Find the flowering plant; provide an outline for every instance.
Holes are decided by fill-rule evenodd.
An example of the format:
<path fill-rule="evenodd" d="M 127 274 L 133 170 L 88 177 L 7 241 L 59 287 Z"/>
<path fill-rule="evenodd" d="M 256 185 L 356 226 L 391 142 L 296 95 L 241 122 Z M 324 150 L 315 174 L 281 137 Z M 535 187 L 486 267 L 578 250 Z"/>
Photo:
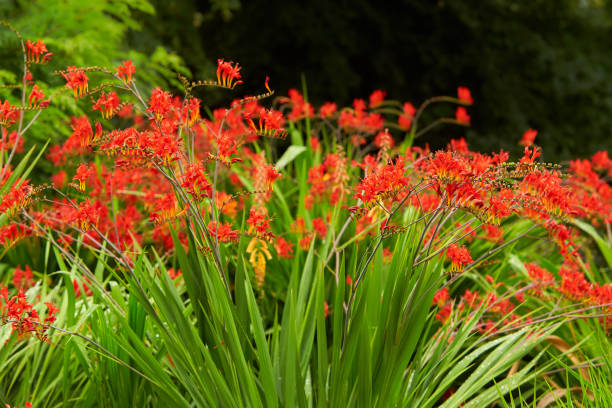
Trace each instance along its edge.
<path fill-rule="evenodd" d="M 451 140 L 446 149 L 435 151 L 413 145 L 436 125 L 471 125 L 467 107 L 475 102 L 467 87 L 458 87 L 457 96 L 437 96 L 419 104 L 389 100 L 381 89 L 343 109 L 330 101 L 316 110 L 297 89 L 277 99 L 266 77 L 261 94 L 235 99 L 229 106 L 204 113 L 199 88 L 215 87 L 234 92 L 244 81 L 239 64 L 218 59 L 217 80 L 191 81 L 179 75 L 184 94 L 176 96 L 158 87 L 147 96 L 138 86 L 138 68 L 128 59 L 114 68 L 72 66 L 57 73 L 78 103 L 90 106 L 91 115 L 71 118 L 71 136 L 33 157 L 36 145 L 15 165 L 29 128 L 53 102 L 32 76 L 32 66 L 46 64 L 52 57 L 42 40 L 24 42 L 23 82 L 12 87 L 17 95 L 3 101 L 0 116 L 2 131 L 0 183 L 0 241 L 6 254 L 46 251 L 45 262 L 12 271 L 12 298 L 4 285 L 0 310 L 14 348 L 32 332 L 45 344 L 29 342 L 30 354 L 55 353 L 60 342 L 65 349 L 60 369 L 63 394 L 32 388 L 35 406 L 76 400 L 86 403 L 88 389 L 96 387 L 105 406 L 289 406 L 315 404 L 335 406 L 449 406 L 488 404 L 526 390 L 536 400 L 547 399 L 556 360 L 569 359 L 586 382 L 585 369 L 604 357 L 597 349 L 595 337 L 606 348 L 612 318 L 612 288 L 603 271 L 611 267 L 612 161 L 604 150 L 589 159 L 572 161 L 567 169 L 540 161 L 542 153 L 531 129 L 522 137 L 523 155 L 512 162 L 507 152 L 481 153 L 470 151 L 465 139 Z M 42 154 L 57 168 L 49 183 L 35 184 L 28 178 Z M 450 115 L 421 126 L 422 112 L 433 103 L 451 104 Z M 577 331 L 598 333 L 579 355 L 572 346 Z M 28 295 L 48 306 L 43 321 Z M 594 381 L 586 390 L 608 393 Z M 592 249 L 602 252 L 602 260 L 590 259 Z M 19 376 L 29 374 L 15 365 Z"/>

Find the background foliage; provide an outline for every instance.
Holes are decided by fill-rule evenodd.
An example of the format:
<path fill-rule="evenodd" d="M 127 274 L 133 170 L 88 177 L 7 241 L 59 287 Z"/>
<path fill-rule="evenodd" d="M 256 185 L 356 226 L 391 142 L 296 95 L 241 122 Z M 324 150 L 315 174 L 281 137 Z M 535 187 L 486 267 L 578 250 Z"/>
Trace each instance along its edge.
<path fill-rule="evenodd" d="M 544 147 L 545 160 L 554 161 L 589 155 L 597 150 L 612 148 L 612 60 L 609 53 L 612 48 L 612 6 L 609 1 L 569 0 L 512 1 L 504 0 L 411 0 L 376 2 L 367 0 L 290 2 L 277 0 L 240 2 L 181 0 L 153 0 L 158 12 L 156 18 L 146 19 L 144 32 L 132 37 L 135 44 L 146 45 L 164 44 L 181 55 L 197 77 L 211 75 L 214 61 L 220 57 L 239 61 L 251 83 L 258 83 L 268 74 L 281 95 L 300 84 L 300 72 L 306 75 L 310 98 L 317 104 L 329 99 L 345 105 L 377 88 L 388 90 L 390 98 L 407 99 L 417 103 L 432 95 L 449 94 L 458 85 L 470 86 L 476 101 L 471 113 L 475 124 L 471 129 L 440 129 L 431 133 L 427 141 L 434 147 L 444 147 L 451 137 L 467 136 L 470 145 L 480 150 L 517 150 L 516 140 L 529 127 L 539 129 L 538 144 Z"/>

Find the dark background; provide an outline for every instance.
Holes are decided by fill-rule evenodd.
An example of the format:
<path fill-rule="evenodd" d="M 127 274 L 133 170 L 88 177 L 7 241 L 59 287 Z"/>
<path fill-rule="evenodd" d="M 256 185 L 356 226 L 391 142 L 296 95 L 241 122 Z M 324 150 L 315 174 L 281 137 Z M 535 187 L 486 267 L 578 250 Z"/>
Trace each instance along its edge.
<path fill-rule="evenodd" d="M 544 149 L 546 159 L 563 160 L 579 156 L 588 156 L 598 150 L 612 148 L 612 14 L 609 2 L 562 0 L 477 0 L 331 1 L 327 0 L 297 1 L 231 1 L 155 0 L 157 16 L 145 20 L 144 30 L 131 36 L 131 41 L 144 48 L 162 43 L 182 56 L 195 76 L 206 77 L 213 73 L 216 58 L 240 61 L 247 82 L 260 85 L 267 74 L 277 92 L 284 95 L 289 88 L 301 88 L 300 75 L 305 74 L 310 100 L 317 105 L 328 99 L 347 105 L 356 97 L 367 97 L 373 89 L 386 89 L 390 98 L 419 103 L 429 96 L 454 93 L 458 85 L 469 86 L 476 102 L 469 110 L 474 124 L 470 129 L 443 127 L 427 135 L 427 139 L 434 147 L 443 145 L 452 137 L 466 136 L 472 148 L 489 151 L 501 148 L 518 153 L 516 143 L 527 128 L 539 129 L 537 141 Z M 449 107 L 437 113 L 453 114 Z"/>

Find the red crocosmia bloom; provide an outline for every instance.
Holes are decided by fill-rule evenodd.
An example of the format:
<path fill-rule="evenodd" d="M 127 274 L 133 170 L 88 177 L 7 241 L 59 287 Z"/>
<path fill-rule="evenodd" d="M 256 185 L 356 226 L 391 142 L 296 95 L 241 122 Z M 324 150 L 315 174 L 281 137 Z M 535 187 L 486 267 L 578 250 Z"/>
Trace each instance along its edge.
<path fill-rule="evenodd" d="M 117 75 L 125 81 L 130 82 L 132 78 L 132 75 L 134 75 L 136 71 L 135 67 L 132 62 L 131 60 L 125 60 L 117 69 Z"/>
<path fill-rule="evenodd" d="M 448 258 L 450 258 L 452 264 L 451 269 L 454 272 L 462 272 L 465 266 L 473 261 L 467 248 L 455 244 L 451 244 L 447 249 L 446 254 Z"/>
<path fill-rule="evenodd" d="M 194 125 L 200 118 L 200 100 L 197 98 L 190 98 L 188 103 L 183 113 L 183 123 L 186 123 L 190 127 Z"/>
<path fill-rule="evenodd" d="M 276 240 L 275 248 L 280 258 L 292 258 L 293 256 L 293 251 L 292 244 L 286 240 L 282 237 L 278 236 Z"/>
<path fill-rule="evenodd" d="M 376 136 L 374 140 L 374 143 L 376 147 L 380 148 L 389 149 L 393 148 L 395 144 L 392 136 L 388 130 L 384 130 L 386 131 L 379 132 Z"/>
<path fill-rule="evenodd" d="M 61 73 L 64 78 L 67 82 L 66 86 L 72 89 L 74 93 L 75 98 L 80 97 L 88 91 L 88 78 L 83 69 L 77 68 L 74 66 L 68 67 L 66 72 Z"/>
<path fill-rule="evenodd" d="M 313 226 L 313 228 L 317 234 L 320 238 L 325 238 L 327 234 L 328 228 L 326 222 L 321 218 L 316 218 L 312 220 Z"/>
<path fill-rule="evenodd" d="M 29 39 L 25 43 L 27 54 L 27 61 L 31 63 L 44 63 L 48 62 L 53 54 L 48 52 L 45 44 L 41 40 L 37 40 L 34 44 Z"/>
<path fill-rule="evenodd" d="M 366 203 L 371 203 L 378 199 L 380 195 L 391 195 L 398 191 L 409 184 L 409 179 L 405 176 L 404 161 L 403 157 L 398 157 L 394 164 L 388 164 L 383 166 L 367 175 L 355 188 L 357 192 L 354 196 L 355 199 L 359 199 Z"/>
<path fill-rule="evenodd" d="M 103 119 L 109 119 L 114 116 L 115 110 L 119 105 L 120 101 L 115 91 L 111 91 L 107 96 L 103 90 L 100 96 L 94 103 L 93 110 L 98 110 L 101 112 Z"/>
<path fill-rule="evenodd" d="M 175 197 L 173 193 L 168 193 L 157 199 L 153 207 L 154 212 L 150 214 L 150 219 L 154 224 L 158 225 L 170 220 L 178 217 L 184 214 L 188 209 L 188 207 L 181 209 L 179 207 Z"/>
<path fill-rule="evenodd" d="M 262 167 L 263 177 L 268 190 L 271 190 L 273 182 L 281 176 L 273 165 L 267 164 Z"/>
<path fill-rule="evenodd" d="M 307 234 L 309 235 L 306 235 L 299 240 L 299 245 L 300 249 L 305 250 L 309 250 L 311 243 L 313 239 L 313 235 L 311 234 Z"/>
<path fill-rule="evenodd" d="M 98 200 L 92 202 L 88 198 L 86 201 L 80 204 L 70 216 L 68 221 L 84 231 L 88 231 L 93 226 L 97 227 L 100 217 L 102 211 L 102 207 L 105 208 Z"/>
<path fill-rule="evenodd" d="M 591 160 L 593 169 L 597 171 L 612 170 L 612 158 L 611 160 L 607 151 L 598 151 L 593 155 Z"/>
<path fill-rule="evenodd" d="M 529 263 L 524 265 L 531 280 L 538 285 L 534 292 L 540 295 L 542 291 L 541 287 L 544 286 L 551 285 L 555 282 L 553 275 L 542 268 L 538 265 L 534 263 Z"/>
<path fill-rule="evenodd" d="M 76 173 L 73 179 L 79 181 L 79 188 L 81 191 L 85 191 L 86 183 L 90 176 L 95 174 L 95 170 L 93 167 L 91 168 L 86 164 L 80 164 L 76 171 Z"/>
<path fill-rule="evenodd" d="M 457 93 L 459 101 L 463 104 L 470 105 L 472 105 L 474 102 L 469 89 L 465 87 L 458 87 L 457 89 Z"/>
<path fill-rule="evenodd" d="M 326 301 L 324 303 L 324 315 L 326 319 L 331 312 L 328 305 Z"/>
<path fill-rule="evenodd" d="M 42 90 L 36 85 L 34 85 L 32 90 L 28 99 L 29 105 L 31 107 L 38 107 L 40 101 L 40 107 L 44 107 L 48 106 L 48 101 L 41 101 L 43 100 L 45 96 Z"/>
<path fill-rule="evenodd" d="M 252 208 L 250 211 L 249 219 L 248 217 L 247 222 L 253 229 L 258 235 L 264 235 L 271 229 L 269 224 L 270 220 L 267 216 L 264 210 L 260 209 Z"/>
<path fill-rule="evenodd" d="M 281 103 L 290 105 L 292 109 L 287 118 L 292 121 L 296 121 L 306 117 L 310 117 L 314 116 L 314 109 L 311 104 L 306 102 L 304 96 L 300 92 L 295 89 L 290 89 L 288 92 L 288 98 L 280 98 Z"/>
<path fill-rule="evenodd" d="M 399 116 L 398 120 L 398 124 L 402 130 L 406 131 L 410 130 L 413 118 L 417 111 L 415 107 L 409 102 L 405 102 L 403 106 L 403 114 Z"/>
<path fill-rule="evenodd" d="M 14 287 L 20 290 L 26 290 L 35 285 L 33 277 L 33 273 L 28 265 L 22 270 L 19 264 L 15 269 L 13 273 L 13 278 L 12 280 Z"/>
<path fill-rule="evenodd" d="M 353 285 L 353 280 L 350 275 L 346 275 L 345 282 L 347 286 L 352 287 Z"/>
<path fill-rule="evenodd" d="M 468 146 L 466 141 L 463 137 L 459 139 L 451 139 L 449 145 L 449 150 L 455 152 L 464 154 L 468 154 L 469 152 Z"/>
<path fill-rule="evenodd" d="M 523 164 L 534 164 L 536 159 L 541 156 L 541 150 L 536 147 L 532 149 L 526 146 L 524 152 L 524 156 L 521 158 L 520 163 Z"/>
<path fill-rule="evenodd" d="M 466 109 L 462 107 L 457 107 L 455 116 L 458 123 L 464 125 L 469 126 L 470 124 L 470 117 L 467 113 Z"/>
<path fill-rule="evenodd" d="M 10 248 L 14 245 L 19 241 L 23 239 L 32 234 L 32 230 L 29 228 L 19 224 L 15 223 L 11 223 L 0 227 L 0 243 L 5 249 Z"/>
<path fill-rule="evenodd" d="M 5 100 L 0 106 L 0 125 L 7 127 L 15 123 L 18 116 L 18 111 L 12 106 L 8 100 Z"/>
<path fill-rule="evenodd" d="M 449 299 L 449 297 L 448 288 L 443 288 L 436 292 L 436 293 L 433 298 L 432 303 L 433 304 L 439 306 L 437 307 L 442 307 Z"/>
<path fill-rule="evenodd" d="M 320 107 L 319 112 L 319 116 L 322 118 L 328 118 L 332 116 L 337 110 L 337 104 L 335 103 L 330 102 L 326 102 Z"/>
<path fill-rule="evenodd" d="M 481 303 L 479 300 L 479 296 L 478 291 L 476 291 L 472 292 L 468 289 L 467 288 L 462 298 L 467 305 L 470 309 L 475 309 L 479 307 Z"/>
<path fill-rule="evenodd" d="M 533 129 L 527 129 L 529 130 L 525 131 L 523 135 L 521 140 L 519 141 L 519 145 L 525 146 L 528 147 L 533 145 L 536 137 L 538 133 L 538 131 Z"/>
<path fill-rule="evenodd" d="M 237 85 L 242 83 L 240 70 L 242 70 L 238 63 L 230 62 L 226 62 L 222 59 L 218 59 L 217 77 L 218 83 L 220 86 L 229 88 L 233 89 Z"/>
<path fill-rule="evenodd" d="M 171 102 L 171 95 L 167 92 L 162 90 L 161 88 L 157 87 L 153 91 L 149 101 L 149 106 L 146 111 L 152 112 L 155 116 L 156 120 L 161 120 L 166 113 L 170 110 Z"/>
<path fill-rule="evenodd" d="M 208 225 L 208 229 L 211 236 L 213 240 L 217 238 L 219 242 L 225 242 L 223 243 L 232 242 L 237 242 L 239 235 L 239 231 L 231 229 L 231 224 L 227 223 L 226 224 L 220 223 L 215 222 L 217 221 L 211 221 Z"/>
<path fill-rule="evenodd" d="M 377 90 L 373 91 L 369 98 L 369 106 L 371 109 L 380 106 L 384 101 L 386 96 L 386 92 L 382 90 Z"/>
<path fill-rule="evenodd" d="M 435 318 L 442 323 L 446 322 L 449 318 L 453 310 L 452 305 L 451 303 L 446 303 L 436 314 Z"/>
<path fill-rule="evenodd" d="M 84 281 L 80 283 L 75 279 L 73 281 L 73 288 L 75 292 L 75 297 L 77 298 L 81 297 L 82 294 L 81 289 L 81 285 L 83 289 L 83 291 L 86 297 L 92 296 L 93 293 L 90 288 L 88 284 L 89 283 L 91 283 L 87 277 L 84 277 Z"/>
<path fill-rule="evenodd" d="M 55 315 L 59 310 L 59 308 L 51 302 L 44 302 L 44 303 L 48 310 L 47 315 L 48 316 L 44 319 L 45 324 L 50 324 L 56 321 L 56 319 Z"/>
<path fill-rule="evenodd" d="M 212 186 L 209 182 L 206 176 L 206 172 L 203 166 L 199 164 L 192 164 L 188 165 L 184 174 L 183 175 L 182 187 L 198 201 L 200 201 L 206 197 L 210 197 L 212 193 Z"/>
<path fill-rule="evenodd" d="M 174 268 L 170 268 L 167 270 L 169 277 L 173 280 L 174 280 L 180 276 L 182 275 L 181 270 L 179 269 L 175 270 Z"/>
<path fill-rule="evenodd" d="M 27 180 L 19 184 L 17 183 L 11 187 L 9 191 L 4 197 L 0 198 L 0 213 L 7 213 L 10 218 L 32 203 L 32 200 L 34 189 Z"/>

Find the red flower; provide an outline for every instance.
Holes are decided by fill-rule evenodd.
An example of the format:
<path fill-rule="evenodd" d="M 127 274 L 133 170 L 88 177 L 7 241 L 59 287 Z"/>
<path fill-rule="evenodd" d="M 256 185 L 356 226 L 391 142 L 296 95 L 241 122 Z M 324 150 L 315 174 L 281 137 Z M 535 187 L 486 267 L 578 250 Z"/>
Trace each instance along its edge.
<path fill-rule="evenodd" d="M 469 89 L 465 87 L 459 87 L 457 88 L 457 92 L 458 98 L 462 104 L 471 105 L 474 103 L 474 102 Z"/>
<path fill-rule="evenodd" d="M 217 238 L 221 242 L 227 243 L 228 242 L 237 242 L 239 235 L 239 231 L 231 229 L 231 224 L 227 223 L 226 224 L 218 223 L 215 221 L 211 221 L 208 225 L 208 229 L 210 234 L 213 239 Z"/>
<path fill-rule="evenodd" d="M 22 183 L 13 185 L 7 194 L 0 199 L 0 213 L 7 213 L 9 217 L 12 217 L 24 208 L 31 204 L 34 191 L 34 188 L 30 185 L 28 181 L 23 181 Z"/>
<path fill-rule="evenodd" d="M 61 73 L 64 78 L 67 82 L 66 86 L 72 89 L 74 93 L 75 98 L 80 97 L 88 91 L 88 77 L 82 69 L 71 66 L 73 67 L 68 67 L 66 72 Z"/>
<path fill-rule="evenodd" d="M 533 145 L 536 137 L 538 133 L 538 131 L 533 129 L 527 129 L 529 130 L 525 131 L 519 143 L 519 145 L 526 146 L 526 147 L 531 146 Z"/>
<path fill-rule="evenodd" d="M 205 197 L 210 197 L 212 193 L 212 186 L 207 179 L 204 167 L 199 163 L 197 164 L 192 164 L 188 165 L 184 174 L 183 175 L 183 180 L 181 186 L 198 201 L 200 201 Z"/>
<path fill-rule="evenodd" d="M 465 266 L 473 261 L 467 248 L 463 246 L 459 246 L 455 244 L 451 244 L 447 249 L 446 253 L 447 257 L 451 259 L 452 264 L 451 269 L 454 272 L 461 272 L 465 267 Z"/>
<path fill-rule="evenodd" d="M 392 136 L 388 130 L 384 130 L 386 131 L 379 132 L 376 136 L 374 140 L 374 143 L 376 147 L 381 148 L 390 149 L 394 147 L 394 140 Z"/>
<path fill-rule="evenodd" d="M 39 105 L 39 101 L 43 102 L 40 102 L 40 107 L 43 108 L 49 105 L 49 101 L 41 101 L 43 100 L 45 96 L 41 89 L 36 85 L 34 85 L 29 97 L 28 101 L 30 107 L 38 107 Z"/>
<path fill-rule="evenodd" d="M 470 117 L 467 113 L 466 109 L 462 107 L 457 107 L 455 116 L 458 123 L 461 124 L 468 126 L 470 125 Z"/>
<path fill-rule="evenodd" d="M 398 124 L 402 130 L 408 131 L 410 129 L 412 121 L 417 110 L 414 107 L 410 102 L 406 102 L 403 106 L 403 114 L 399 116 L 398 120 Z"/>
<path fill-rule="evenodd" d="M 19 241 L 23 239 L 32 234 L 32 230 L 19 224 L 15 223 L 13 223 L 0 227 L 0 244 L 2 244 L 5 249 L 11 247 Z"/>
<path fill-rule="evenodd" d="M 84 276 L 84 281 L 79 284 L 79 283 L 75 278 L 73 281 L 73 288 L 75 292 L 75 297 L 77 298 L 81 297 L 82 293 L 81 290 L 81 286 L 83 287 L 83 291 L 85 295 L 85 296 L 90 297 L 93 293 L 90 288 L 88 284 L 89 283 L 91 283 L 86 276 L 85 278 Z"/>
<path fill-rule="evenodd" d="M 369 98 L 369 106 L 371 109 L 380 106 L 384 101 L 386 96 L 386 92 L 382 90 L 377 90 L 373 91 Z"/>
<path fill-rule="evenodd" d="M 87 180 L 90 176 L 95 174 L 95 170 L 93 167 L 91 168 L 86 164 L 80 164 L 76 171 L 76 173 L 73 179 L 79 181 L 79 189 L 83 192 L 85 189 Z"/>
<path fill-rule="evenodd" d="M 27 58 L 28 62 L 35 63 L 44 63 L 48 62 L 53 54 L 48 52 L 45 44 L 41 40 L 37 40 L 34 44 L 29 39 L 25 43 L 27 54 Z M 44 54 L 42 61 L 40 56 Z"/>
<path fill-rule="evenodd" d="M 15 269 L 13 273 L 13 286 L 19 290 L 27 290 L 35 284 L 33 277 L 33 273 L 28 265 L 26 265 L 23 271 L 19 264 Z"/>
<path fill-rule="evenodd" d="M 98 110 L 101 112 L 103 119 L 109 119 L 114 116 L 115 110 L 119 105 L 120 101 L 115 91 L 110 91 L 107 97 L 104 91 L 102 91 L 100 97 L 96 100 L 92 110 Z"/>
<path fill-rule="evenodd" d="M 439 307 L 442 307 L 449 299 L 449 295 L 448 290 L 447 288 L 443 288 L 436 292 L 436 293 L 433 298 L 432 302 Z"/>
<path fill-rule="evenodd" d="M 164 91 L 158 87 L 153 90 L 153 91 L 149 101 L 149 106 L 146 110 L 153 113 L 158 121 L 162 119 L 165 114 L 170 110 L 171 98 L 169 92 Z"/>
<path fill-rule="evenodd" d="M 117 75 L 121 78 L 125 80 L 126 82 L 130 82 L 132 78 L 132 75 L 134 75 L 136 71 L 134 66 L 131 60 L 125 60 L 117 69 Z"/>
<path fill-rule="evenodd" d="M 260 209 L 252 208 L 250 212 L 249 218 L 247 219 L 247 223 L 251 226 L 258 235 L 266 235 L 266 233 L 270 228 L 270 224 L 269 226 L 270 219 L 267 218 L 265 211 Z"/>
<path fill-rule="evenodd" d="M 233 89 L 237 85 L 243 82 L 241 79 L 241 74 L 240 72 L 241 68 L 238 63 L 230 62 L 226 62 L 222 59 L 218 59 L 217 77 L 218 83 L 220 86 L 229 88 Z"/>
<path fill-rule="evenodd" d="M 278 236 L 280 237 L 277 237 L 275 247 L 278 254 L 280 258 L 292 258 L 293 254 L 293 251 L 292 244 L 286 240 L 282 237 Z"/>
<path fill-rule="evenodd" d="M 18 116 L 18 111 L 10 104 L 8 100 L 5 100 L 4 103 L 0 104 L 0 124 L 6 127 L 11 125 L 15 123 Z"/>
<path fill-rule="evenodd" d="M 319 116 L 322 118 L 328 118 L 332 116 L 337 110 L 337 106 L 336 103 L 329 102 L 325 102 L 320 108 L 319 112 Z"/>
<path fill-rule="evenodd" d="M 323 219 L 319 218 L 315 218 L 312 222 L 313 222 L 313 227 L 315 231 L 320 238 L 325 238 L 327 235 L 328 228 L 326 223 Z"/>

